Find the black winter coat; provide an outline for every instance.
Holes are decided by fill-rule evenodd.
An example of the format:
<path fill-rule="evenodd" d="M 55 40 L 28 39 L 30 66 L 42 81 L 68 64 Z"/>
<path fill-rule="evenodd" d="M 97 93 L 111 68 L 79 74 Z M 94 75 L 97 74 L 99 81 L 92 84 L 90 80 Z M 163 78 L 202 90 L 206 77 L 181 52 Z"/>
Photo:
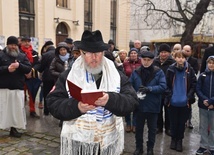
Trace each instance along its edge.
<path fill-rule="evenodd" d="M 67 120 L 71 120 L 81 116 L 82 114 L 78 108 L 78 102 L 76 99 L 68 97 L 68 93 L 66 89 L 65 84 L 67 77 L 68 74 L 70 70 L 65 70 L 67 71 L 62 72 L 59 77 L 55 85 L 55 90 L 53 91 L 48 95 L 46 99 L 48 108 L 51 114 L 56 118 L 64 121 Z M 109 99 L 105 107 L 106 109 L 110 111 L 114 114 L 118 116 L 124 116 L 128 114 L 133 111 L 138 104 L 138 99 L 135 91 L 131 85 L 128 78 L 123 73 L 119 71 L 119 72 L 121 79 L 121 88 L 120 93 L 108 92 L 109 95 Z"/>
<path fill-rule="evenodd" d="M 38 52 L 32 49 L 31 54 L 32 52 L 33 62 L 32 64 L 31 62 L 32 70 L 32 77 L 35 78 L 39 78 L 38 73 L 39 65 L 39 61 Z M 25 54 L 25 52 L 21 50 L 19 51 L 24 54 Z"/>
<path fill-rule="evenodd" d="M 202 60 L 200 71 L 200 73 L 204 72 L 206 68 L 206 61 L 208 57 L 214 55 L 214 46 L 210 47 L 209 47 L 206 49 L 205 50 Z"/>
<path fill-rule="evenodd" d="M 64 65 L 65 64 L 57 55 L 53 60 L 50 65 L 50 72 L 53 77 L 55 82 L 56 82 L 60 74 L 65 70 Z"/>
<path fill-rule="evenodd" d="M 55 56 L 55 47 L 53 46 L 51 46 L 47 49 L 46 54 L 45 52 L 42 56 L 42 58 L 40 62 L 39 72 L 43 72 L 42 79 L 42 81 L 54 81 L 54 79 L 50 72 L 50 65 Z"/>
<path fill-rule="evenodd" d="M 198 104 L 199 108 L 200 108 L 208 110 L 208 106 L 207 108 L 203 103 L 204 100 L 208 100 L 208 102 L 211 106 L 211 104 L 214 105 L 214 73 L 210 71 L 206 70 L 205 72 L 201 73 L 198 79 L 198 81 L 196 87 L 196 92 L 199 99 L 198 100 Z M 214 109 L 212 109 L 210 110 L 214 110 Z"/>
<path fill-rule="evenodd" d="M 19 53 L 18 57 L 15 58 L 10 56 L 6 53 L 6 48 L 2 51 L 0 51 L 0 88 L 7 88 L 11 90 L 17 89 L 22 90 L 24 89 L 25 75 L 26 74 L 30 72 L 32 68 L 30 63 L 27 58 L 25 54 L 21 53 Z M 8 68 L 10 64 L 15 62 L 15 59 L 18 63 L 19 61 L 19 67 L 14 72 L 10 72 L 9 73 Z"/>
<path fill-rule="evenodd" d="M 187 62 L 190 64 L 194 71 L 197 76 L 199 68 L 199 67 L 197 59 L 191 56 L 189 57 Z"/>
<path fill-rule="evenodd" d="M 170 57 L 164 62 L 161 64 L 160 57 L 159 57 L 155 59 L 153 63 L 153 65 L 158 67 L 162 69 L 165 75 L 166 75 L 167 70 L 170 65 L 176 62 L 175 61 L 175 60 Z"/>

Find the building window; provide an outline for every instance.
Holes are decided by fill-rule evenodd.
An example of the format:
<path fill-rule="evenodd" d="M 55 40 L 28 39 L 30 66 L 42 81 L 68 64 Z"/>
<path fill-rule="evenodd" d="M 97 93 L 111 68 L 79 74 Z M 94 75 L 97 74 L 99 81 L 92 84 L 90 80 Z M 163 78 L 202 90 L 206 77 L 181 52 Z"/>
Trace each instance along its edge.
<path fill-rule="evenodd" d="M 25 36 L 34 37 L 35 35 L 34 30 L 35 32 L 34 21 L 34 17 L 26 16 L 24 16 L 20 15 L 19 20 L 20 36 Z"/>
<path fill-rule="evenodd" d="M 34 14 L 34 0 L 19 0 L 19 12 L 21 13 Z"/>
<path fill-rule="evenodd" d="M 92 0 L 84 0 L 84 30 L 88 30 L 92 31 Z"/>
<path fill-rule="evenodd" d="M 19 26 L 20 36 L 24 36 L 35 37 L 35 21 L 34 4 L 34 0 L 19 0 Z"/>
<path fill-rule="evenodd" d="M 56 5 L 57 7 L 61 7 L 68 8 L 68 4 L 67 0 L 56 0 Z"/>
<path fill-rule="evenodd" d="M 115 0 L 111 0 L 111 14 L 110 29 L 111 29 L 110 31 L 111 35 L 110 33 L 110 38 L 116 42 L 116 22 L 117 8 L 117 1 Z"/>

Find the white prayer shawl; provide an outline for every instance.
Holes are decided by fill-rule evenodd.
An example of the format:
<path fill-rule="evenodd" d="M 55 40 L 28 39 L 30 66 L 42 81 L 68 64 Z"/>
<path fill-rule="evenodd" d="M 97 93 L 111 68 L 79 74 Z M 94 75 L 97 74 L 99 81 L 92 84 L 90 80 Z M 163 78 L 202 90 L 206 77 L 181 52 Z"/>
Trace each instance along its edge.
<path fill-rule="evenodd" d="M 8 129 L 11 127 L 13 127 L 21 129 L 26 129 L 26 117 L 24 101 L 24 90 L 14 90 L 4 89 L 0 89 L 0 129 Z"/>
<path fill-rule="evenodd" d="M 109 111 L 102 107 L 98 107 L 94 110 L 88 111 L 87 113 L 77 118 L 70 121 L 64 121 L 63 126 L 61 133 L 61 155 L 97 155 L 100 148 L 100 155 L 117 155 L 121 154 L 124 148 L 124 128 L 123 124 L 122 117 L 118 117 L 114 115 Z M 67 79 L 71 81 L 80 87 L 84 90 L 97 90 L 96 83 L 92 75 L 85 70 L 82 57 L 79 57 L 74 63 L 70 72 L 68 75 Z M 102 77 L 99 90 L 101 90 L 119 93 L 120 91 L 120 76 L 112 61 L 111 61 L 104 57 L 104 65 L 102 69 Z M 68 87 L 66 83 L 66 87 L 68 91 Z"/>

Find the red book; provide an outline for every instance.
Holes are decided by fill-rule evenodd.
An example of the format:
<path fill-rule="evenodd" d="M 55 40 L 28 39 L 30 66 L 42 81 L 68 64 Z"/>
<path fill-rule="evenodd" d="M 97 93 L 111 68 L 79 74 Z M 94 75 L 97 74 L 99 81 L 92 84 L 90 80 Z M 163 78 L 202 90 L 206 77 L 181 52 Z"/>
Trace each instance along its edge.
<path fill-rule="evenodd" d="M 96 106 L 94 103 L 98 98 L 103 96 L 103 91 L 100 90 L 84 91 L 79 87 L 73 83 L 71 81 L 67 80 L 68 85 L 70 94 L 72 97 L 79 101 L 83 101 L 81 102 Z"/>

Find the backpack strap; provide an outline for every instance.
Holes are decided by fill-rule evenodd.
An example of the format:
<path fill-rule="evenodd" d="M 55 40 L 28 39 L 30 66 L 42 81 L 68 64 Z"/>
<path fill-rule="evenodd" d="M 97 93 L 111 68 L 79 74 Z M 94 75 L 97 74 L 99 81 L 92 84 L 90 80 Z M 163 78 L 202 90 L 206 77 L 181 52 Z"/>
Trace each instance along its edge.
<path fill-rule="evenodd" d="M 201 73 L 201 82 L 202 86 L 203 86 L 205 78 L 206 78 L 206 72 L 202 72 L 204 73 Z"/>

